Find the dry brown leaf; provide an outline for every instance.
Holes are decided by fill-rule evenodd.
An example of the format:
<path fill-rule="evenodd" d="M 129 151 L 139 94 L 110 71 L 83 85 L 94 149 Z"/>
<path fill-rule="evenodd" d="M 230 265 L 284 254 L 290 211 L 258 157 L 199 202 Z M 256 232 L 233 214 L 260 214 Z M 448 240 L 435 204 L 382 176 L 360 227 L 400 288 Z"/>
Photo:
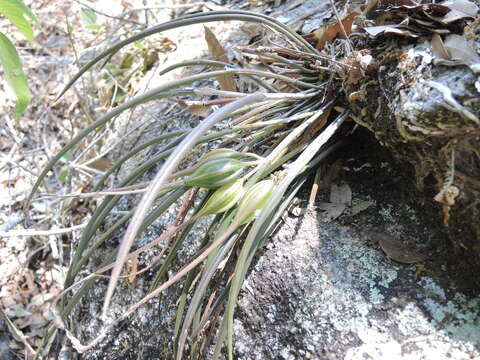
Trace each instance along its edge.
<path fill-rule="evenodd" d="M 374 205 L 374 202 L 370 201 L 365 201 L 351 207 L 349 211 L 349 215 L 352 216 L 354 216 Z"/>
<path fill-rule="evenodd" d="M 460 60 L 467 64 L 472 64 L 480 62 L 480 57 L 470 45 L 465 36 L 455 35 L 457 34 L 451 34 L 446 37 L 444 43 L 445 48 L 449 53 L 452 60 Z"/>
<path fill-rule="evenodd" d="M 418 38 L 420 36 L 409 30 L 400 28 L 399 25 L 380 25 L 378 26 L 372 26 L 364 28 L 364 29 L 367 33 L 373 37 L 375 37 L 381 34 L 388 33 L 390 33 L 414 38 Z"/>
<path fill-rule="evenodd" d="M 449 34 L 452 29 L 449 25 L 458 20 L 469 18 L 475 18 L 478 11 L 478 7 L 475 3 L 468 0 L 448 0 L 442 3 L 437 3 L 431 2 L 420 4 L 422 3 L 399 0 L 384 0 L 377 3 L 371 1 L 366 10 L 367 14 L 367 18 L 375 20 L 375 26 L 389 26 L 385 28 L 374 27 L 366 31 L 373 36 L 383 33 L 398 33 L 399 35 L 408 36 L 416 35 L 428 32 L 434 32 L 440 34 Z"/>
<path fill-rule="evenodd" d="M 377 26 L 373 26 L 365 27 L 364 29 L 367 33 L 373 37 L 374 37 L 380 34 L 384 33 L 385 30 L 390 27 L 395 27 L 398 25 L 379 25 Z"/>
<path fill-rule="evenodd" d="M 106 171 L 113 165 L 113 161 L 105 157 L 101 157 L 101 158 L 95 160 L 85 165 L 89 167 L 100 171 Z"/>
<path fill-rule="evenodd" d="M 340 185 L 332 184 L 330 188 L 330 195 L 329 202 L 323 202 L 319 204 L 317 208 L 322 211 L 323 211 L 322 216 L 323 221 L 328 222 L 332 221 L 342 215 L 347 208 L 351 205 L 352 197 L 352 192 L 350 186 L 347 184 Z"/>
<path fill-rule="evenodd" d="M 431 42 L 432 47 L 432 51 L 435 57 L 437 58 L 449 60 L 451 59 L 451 57 L 444 45 L 443 41 L 440 36 L 441 35 L 435 34 L 433 34 Z"/>
<path fill-rule="evenodd" d="M 442 22 L 447 24 L 461 19 L 468 18 L 475 18 L 477 14 L 478 10 L 478 6 L 473 2 L 466 0 L 448 0 L 441 5 L 447 6 L 452 10 L 443 17 Z"/>
<path fill-rule="evenodd" d="M 315 43 L 315 48 L 318 50 L 322 50 L 326 43 L 331 43 L 334 39 L 339 38 L 344 39 L 345 37 L 342 30 L 339 21 L 334 24 L 329 26 L 323 26 L 316 30 L 312 33 L 305 36 L 304 37 L 306 40 Z M 352 12 L 345 17 L 341 21 L 345 30 L 347 37 L 351 32 L 351 30 L 354 19 L 358 14 L 357 12 Z"/>
<path fill-rule="evenodd" d="M 400 263 L 408 264 L 412 264 L 424 261 L 428 257 L 417 250 L 405 245 L 401 240 L 393 237 L 384 233 L 372 232 L 370 235 L 372 239 L 378 241 L 381 248 L 387 256 L 391 259 Z"/>
<path fill-rule="evenodd" d="M 347 207 L 345 204 L 333 203 L 328 202 L 330 203 L 322 202 L 324 203 L 319 203 L 317 208 L 323 212 L 321 217 L 323 221 L 328 222 L 330 222 L 334 220 L 343 214 Z"/>
<path fill-rule="evenodd" d="M 413 32 L 409 30 L 405 29 L 397 28 L 393 27 L 385 30 L 385 33 L 389 33 L 403 36 L 415 38 L 418 38 L 420 35 Z"/>
<path fill-rule="evenodd" d="M 339 186 L 335 184 L 332 184 L 330 194 L 330 202 L 336 204 L 342 204 L 348 206 L 352 205 L 351 204 L 352 198 L 352 192 L 350 187 L 348 184 L 344 184 Z"/>
<path fill-rule="evenodd" d="M 403 5 L 415 5 L 414 1 L 408 0 L 369 0 L 363 14 L 365 14 L 367 18 L 374 18 L 380 14 L 382 14 L 386 9 Z"/>
<path fill-rule="evenodd" d="M 183 107 L 184 107 L 186 111 L 190 113 L 201 117 L 205 117 L 209 115 L 211 110 L 211 108 L 207 106 L 201 105 L 188 105 L 185 101 L 181 100 L 180 99 L 179 104 Z"/>
<path fill-rule="evenodd" d="M 224 49 L 213 32 L 206 26 L 204 26 L 205 36 L 206 41 L 211 55 L 214 60 L 225 62 L 228 62 L 228 58 Z M 221 90 L 228 91 L 237 91 L 235 80 L 233 75 L 225 75 L 217 77 Z"/>

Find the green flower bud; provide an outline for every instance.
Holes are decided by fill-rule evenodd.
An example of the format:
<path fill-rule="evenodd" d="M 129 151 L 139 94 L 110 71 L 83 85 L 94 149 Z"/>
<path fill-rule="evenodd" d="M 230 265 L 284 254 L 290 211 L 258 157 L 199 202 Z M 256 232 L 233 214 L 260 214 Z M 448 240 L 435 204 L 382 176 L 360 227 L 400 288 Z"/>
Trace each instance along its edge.
<path fill-rule="evenodd" d="M 246 193 L 239 205 L 235 221 L 238 221 L 239 224 L 244 224 L 254 219 L 259 213 L 265 205 L 268 200 L 272 194 L 275 186 L 274 182 L 270 180 L 264 180 L 252 186 Z"/>
<path fill-rule="evenodd" d="M 199 165 L 203 164 L 208 161 L 218 159 L 240 159 L 245 156 L 244 154 L 231 149 L 225 148 L 220 148 L 211 151 L 201 157 L 198 162 Z"/>
<path fill-rule="evenodd" d="M 187 178 L 185 183 L 189 186 L 214 189 L 238 179 L 244 167 L 249 164 L 233 159 L 216 159 L 214 160 L 210 160 L 204 163 Z"/>
<path fill-rule="evenodd" d="M 208 215 L 220 213 L 224 212 L 230 209 L 237 204 L 237 203 L 244 194 L 243 185 L 243 180 L 241 179 L 225 185 L 216 190 L 207 201 L 197 215 L 198 217 Z"/>
<path fill-rule="evenodd" d="M 236 151 L 231 149 L 225 148 L 218 148 L 220 149 L 213 150 L 202 156 L 199 160 L 196 165 L 197 167 L 205 163 L 205 162 L 217 159 L 234 159 L 238 160 L 247 161 L 245 159 L 251 158 L 249 161 L 248 165 L 254 165 L 258 163 L 258 161 L 263 158 L 253 153 L 244 153 Z"/>

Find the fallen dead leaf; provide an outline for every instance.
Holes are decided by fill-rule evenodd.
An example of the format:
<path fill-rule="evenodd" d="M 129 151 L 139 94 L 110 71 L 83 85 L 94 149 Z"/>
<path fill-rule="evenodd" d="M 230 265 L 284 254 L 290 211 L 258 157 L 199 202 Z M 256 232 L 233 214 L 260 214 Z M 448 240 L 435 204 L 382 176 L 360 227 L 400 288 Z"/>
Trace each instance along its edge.
<path fill-rule="evenodd" d="M 349 214 L 350 216 L 354 216 L 364 211 L 375 204 L 371 201 L 365 201 L 353 206 L 349 209 Z"/>
<path fill-rule="evenodd" d="M 447 6 L 451 9 L 444 17 L 442 22 L 446 23 L 450 23 L 461 19 L 468 18 L 475 18 L 477 14 L 478 10 L 478 6 L 473 2 L 466 0 L 448 0 L 444 2 L 443 1 L 442 5 Z"/>
<path fill-rule="evenodd" d="M 347 208 L 351 205 L 352 197 L 352 192 L 350 186 L 347 184 L 343 184 L 339 186 L 333 183 L 330 188 L 330 202 L 323 202 L 318 204 L 317 209 L 323 211 L 322 216 L 323 221 L 328 222 L 332 221 L 342 215 Z"/>
<path fill-rule="evenodd" d="M 102 157 L 86 164 L 88 167 L 101 171 L 106 171 L 113 165 L 113 161 L 105 157 Z"/>
<path fill-rule="evenodd" d="M 452 60 L 460 60 L 469 65 L 471 64 L 480 63 L 480 58 L 473 48 L 469 43 L 466 38 L 462 35 L 451 34 L 446 37 L 444 43 L 444 48 L 448 51 L 450 55 Z"/>
<path fill-rule="evenodd" d="M 367 18 L 374 21 L 375 26 L 366 27 L 364 30 L 372 36 L 389 33 L 412 37 L 417 37 L 423 34 L 428 33 L 448 34 L 453 30 L 452 26 L 454 22 L 464 19 L 475 18 L 478 11 L 478 7 L 475 3 L 468 0 L 448 0 L 442 3 L 433 3 L 435 2 L 421 3 L 415 2 L 408 0 L 387 0 L 377 1 L 373 0 L 368 3 L 365 11 Z"/>
<path fill-rule="evenodd" d="M 342 204 L 348 206 L 352 205 L 351 204 L 352 198 L 352 192 L 350 186 L 347 184 L 343 184 L 339 186 L 335 184 L 332 184 L 331 188 L 330 197 L 330 202 L 336 204 Z"/>
<path fill-rule="evenodd" d="M 341 216 L 347 207 L 345 204 L 334 203 L 328 202 L 322 202 L 324 203 L 319 203 L 317 207 L 319 211 L 320 210 L 323 211 L 322 216 L 322 220 L 326 222 L 330 222 L 336 219 Z"/>
<path fill-rule="evenodd" d="M 433 34 L 431 42 L 432 47 L 432 51 L 435 57 L 438 58 L 448 60 L 452 59 L 451 58 L 451 57 L 447 49 L 446 49 L 442 39 L 441 39 L 440 35 L 436 34 Z"/>
<path fill-rule="evenodd" d="M 417 250 L 406 245 L 399 239 L 384 233 L 374 232 L 369 234 L 372 239 L 378 241 L 381 248 L 387 256 L 391 259 L 400 263 L 407 264 L 412 264 L 424 261 L 428 257 Z"/>
<path fill-rule="evenodd" d="M 381 34 L 385 34 L 387 33 L 394 34 L 402 36 L 414 38 L 418 38 L 420 35 L 413 32 L 409 30 L 400 28 L 399 25 L 380 25 L 378 26 L 373 26 L 367 27 L 364 29 L 367 33 L 373 37 L 375 37 Z"/>
<path fill-rule="evenodd" d="M 224 49 L 213 32 L 206 26 L 204 26 L 205 36 L 206 41 L 211 55 L 214 60 L 225 62 L 228 62 L 228 58 Z M 233 75 L 224 75 L 222 76 L 218 76 L 217 79 L 220 85 L 221 90 L 228 91 L 237 91 L 235 80 Z"/>
<path fill-rule="evenodd" d="M 337 38 L 344 39 L 345 35 L 342 30 L 339 21 L 334 24 L 329 26 L 323 26 L 319 28 L 312 33 L 304 36 L 306 40 L 314 43 L 317 50 L 322 50 L 326 43 L 330 43 Z M 346 32 L 346 36 L 350 35 L 352 30 L 352 26 L 355 16 L 360 14 L 356 12 L 352 12 L 342 19 L 341 22 Z"/>

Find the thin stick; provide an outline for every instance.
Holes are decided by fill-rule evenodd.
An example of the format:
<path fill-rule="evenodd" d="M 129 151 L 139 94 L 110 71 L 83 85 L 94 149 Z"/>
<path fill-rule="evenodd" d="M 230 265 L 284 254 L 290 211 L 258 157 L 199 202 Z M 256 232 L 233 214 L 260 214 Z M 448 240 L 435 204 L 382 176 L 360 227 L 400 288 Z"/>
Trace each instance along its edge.
<path fill-rule="evenodd" d="M 339 15 L 333 0 L 329 0 L 332 7 L 334 13 L 336 17 L 342 32 L 342 34 L 345 38 L 347 42 L 349 49 L 349 51 L 352 51 L 352 46 L 350 42 L 349 38 L 343 24 L 342 20 Z"/>
<path fill-rule="evenodd" d="M 147 25 L 143 23 L 139 22 L 135 20 L 127 19 L 123 18 L 124 14 L 122 14 L 119 16 L 113 16 L 98 10 L 91 6 L 78 0 L 73 0 L 76 2 L 80 5 L 91 10 L 96 13 L 103 16 L 121 21 L 130 23 L 141 26 L 142 27 L 146 27 Z"/>
<path fill-rule="evenodd" d="M 308 205 L 309 207 L 313 205 L 316 199 L 320 181 L 321 173 L 321 167 L 319 167 L 316 172 L 315 175 L 314 184 L 313 184 L 309 200 Z"/>
<path fill-rule="evenodd" d="M 25 346 L 27 350 L 31 355 L 36 356 L 36 353 L 29 343 L 28 344 L 27 338 L 23 333 L 23 332 L 18 329 L 1 307 L 0 308 L 0 317 L 4 318 L 4 319 L 15 338 L 20 340 Z"/>
<path fill-rule="evenodd" d="M 64 234 L 80 230 L 87 226 L 87 221 L 85 223 L 78 225 L 66 228 L 55 229 L 47 230 L 29 230 L 31 229 L 20 230 L 0 231 L 0 238 L 5 237 L 36 236 L 48 236 L 53 235 Z"/>

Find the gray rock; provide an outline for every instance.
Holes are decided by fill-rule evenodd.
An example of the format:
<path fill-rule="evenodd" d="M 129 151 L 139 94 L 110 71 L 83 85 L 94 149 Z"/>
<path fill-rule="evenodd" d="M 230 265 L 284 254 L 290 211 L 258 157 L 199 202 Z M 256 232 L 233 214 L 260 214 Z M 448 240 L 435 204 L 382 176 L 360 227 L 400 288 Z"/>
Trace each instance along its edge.
<path fill-rule="evenodd" d="M 461 359 L 480 357 L 480 299 L 467 291 L 470 284 L 462 284 L 462 274 L 456 273 L 455 267 L 448 266 L 451 249 L 442 232 L 435 226 L 440 216 L 438 209 L 419 206 L 417 194 L 407 190 L 413 185 L 384 152 L 365 140 L 342 155 L 343 169 L 336 183 L 348 184 L 352 190 L 352 206 L 369 200 L 374 205 L 353 216 L 347 211 L 332 223 L 326 214 L 314 207 L 302 212 L 302 216 L 286 215 L 282 226 L 261 251 L 243 287 L 236 312 L 234 326 L 234 343 L 235 359 L 440 359 L 446 358 Z M 180 289 L 174 286 L 161 297 L 150 302 L 113 330 L 101 344 L 83 355 L 81 359 L 172 359 L 172 322 Z M 375 241 L 374 232 L 385 232 L 429 256 L 424 262 L 412 265 L 400 264 L 388 258 Z M 83 300 L 83 306 L 75 318 L 84 341 L 98 334 L 100 326 L 98 316 L 105 285 L 100 285 Z M 139 298 L 149 285 L 139 278 L 133 287 L 125 285 L 117 293 L 114 309 L 118 313 Z M 328 200 L 328 192 L 320 195 Z M 180 260 L 188 258 L 186 253 Z"/>

